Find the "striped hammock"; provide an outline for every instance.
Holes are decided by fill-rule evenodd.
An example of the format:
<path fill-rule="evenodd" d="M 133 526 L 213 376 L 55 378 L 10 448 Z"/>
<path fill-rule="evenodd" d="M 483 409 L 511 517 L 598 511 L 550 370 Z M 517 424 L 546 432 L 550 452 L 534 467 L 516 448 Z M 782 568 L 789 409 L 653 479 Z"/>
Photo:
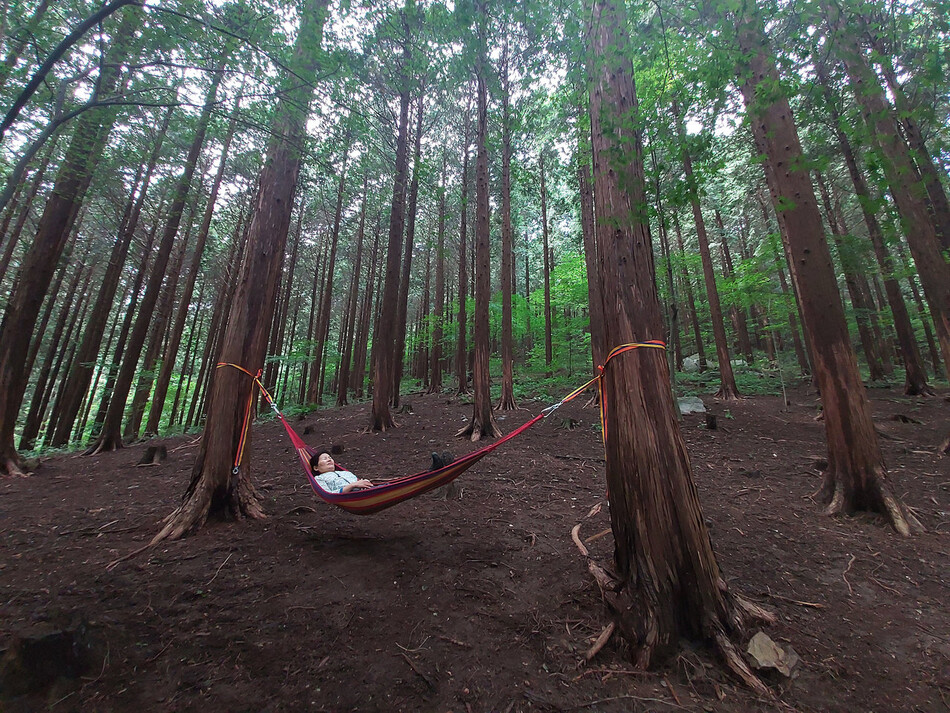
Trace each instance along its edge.
<path fill-rule="evenodd" d="M 215 368 L 232 367 L 250 375 L 289 435 L 313 490 L 321 499 L 355 514 L 371 514 L 385 509 L 411 498 L 450 483 L 484 457 L 506 442 L 514 438 L 584 391 L 590 385 L 597 382 L 600 390 L 602 435 L 606 436 L 605 404 L 607 396 L 604 389 L 603 370 L 612 358 L 620 354 L 640 348 L 665 349 L 665 344 L 657 339 L 648 342 L 625 344 L 617 347 L 608 354 L 598 375 L 502 438 L 439 469 L 377 482 L 370 488 L 342 493 L 335 493 L 324 490 L 318 483 L 310 466 L 311 457 L 318 454 L 292 428 L 277 406 L 271 395 L 260 381 L 261 371 L 255 375 L 240 365 L 224 362 L 218 363 Z M 235 457 L 234 470 L 238 471 L 242 459 L 253 406 L 253 389 L 250 394 L 244 419 L 243 431 Z"/>

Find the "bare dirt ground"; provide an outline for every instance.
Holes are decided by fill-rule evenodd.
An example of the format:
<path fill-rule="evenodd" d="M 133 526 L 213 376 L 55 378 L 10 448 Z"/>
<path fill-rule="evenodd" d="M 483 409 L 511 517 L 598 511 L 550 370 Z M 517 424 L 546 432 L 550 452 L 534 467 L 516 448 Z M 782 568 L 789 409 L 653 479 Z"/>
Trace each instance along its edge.
<path fill-rule="evenodd" d="M 582 537 L 591 538 L 609 527 L 607 510 L 585 517 L 604 497 L 605 486 L 596 410 L 574 402 L 476 465 L 460 479 L 461 498 L 444 500 L 432 493 L 370 517 L 349 516 L 315 498 L 278 423 L 255 426 L 250 467 L 269 514 L 267 521 L 211 523 L 190 539 L 163 545 L 107 570 L 108 564 L 148 542 L 187 487 L 196 446 L 193 438 L 165 439 L 170 458 L 159 466 L 135 468 L 146 444 L 95 457 L 59 456 L 45 460 L 32 478 L 0 480 L 0 650 L 23 637 L 85 624 L 92 665 L 75 678 L 61 678 L 40 692 L 0 700 L 0 711 L 201 711 L 205 713 L 253 711 L 923 711 L 950 711 L 950 459 L 935 452 L 950 429 L 948 394 L 929 399 L 904 398 L 897 390 L 871 390 L 892 486 L 929 529 L 925 535 L 903 540 L 872 517 L 826 518 L 813 499 L 826 448 L 813 394 L 801 387 L 787 409 L 779 397 L 755 397 L 727 407 L 705 398 L 719 418 L 718 430 L 706 430 L 699 414 L 682 419 L 697 484 L 720 564 L 731 586 L 779 615 L 767 634 L 802 657 L 795 678 L 768 677 L 775 698 L 758 698 L 722 671 L 703 647 L 686 641 L 681 655 L 654 672 L 634 671 L 624 646 L 614 639 L 586 666 L 582 656 L 607 620 L 598 592 L 569 534 L 583 520 Z M 399 429 L 382 434 L 365 433 L 367 404 L 321 411 L 293 424 L 314 444 L 343 444 L 345 466 L 367 478 L 422 471 L 432 450 L 462 452 L 478 447 L 452 438 L 472 409 L 454 397 L 409 395 L 414 413 L 399 416 Z M 506 432 L 527 419 L 544 404 L 523 404 L 528 409 L 501 415 Z M 593 554 L 608 561 L 613 543 L 609 534 L 590 541 Z M 568 416 L 580 422 L 573 431 L 562 426 Z"/>

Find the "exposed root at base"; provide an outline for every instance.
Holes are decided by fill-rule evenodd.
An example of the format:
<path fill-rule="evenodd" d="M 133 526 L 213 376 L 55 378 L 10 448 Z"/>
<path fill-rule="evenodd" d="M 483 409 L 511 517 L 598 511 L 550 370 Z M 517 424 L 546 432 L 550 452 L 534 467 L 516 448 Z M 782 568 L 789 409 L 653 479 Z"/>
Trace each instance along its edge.
<path fill-rule="evenodd" d="M 16 459 L 7 457 L 0 458 L 0 476 L 7 477 L 27 477 L 29 473 L 21 469 L 19 464 Z"/>

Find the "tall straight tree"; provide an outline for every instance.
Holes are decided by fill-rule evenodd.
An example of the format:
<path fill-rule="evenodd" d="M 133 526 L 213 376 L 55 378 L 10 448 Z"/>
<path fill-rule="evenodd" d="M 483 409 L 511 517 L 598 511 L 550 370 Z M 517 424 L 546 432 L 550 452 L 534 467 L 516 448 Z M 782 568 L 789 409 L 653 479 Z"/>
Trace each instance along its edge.
<path fill-rule="evenodd" d="M 829 514 L 867 510 L 881 513 L 900 534 L 909 535 L 919 525 L 886 484 L 886 470 L 873 423 L 870 405 L 857 367 L 829 249 L 825 239 L 821 217 L 788 99 L 774 88 L 782 86 L 760 16 L 755 8 L 746 6 L 737 21 L 737 40 L 741 58 L 738 65 L 739 81 L 759 155 L 763 155 L 766 176 L 779 222 L 784 224 L 783 237 L 802 310 L 804 328 L 810 336 L 814 373 L 821 395 L 828 450 L 828 464 L 821 493 Z"/>
<path fill-rule="evenodd" d="M 469 156 L 471 109 L 471 94 L 466 103 L 463 135 L 461 184 L 460 191 L 460 211 L 458 285 L 458 328 L 456 345 L 455 366 L 457 381 L 457 395 L 469 393 L 468 382 L 468 351 L 467 344 L 468 328 L 467 319 L 468 269 L 467 258 L 468 250 L 467 239 L 469 184 Z"/>
<path fill-rule="evenodd" d="M 500 68 L 500 75 L 502 98 L 502 165 L 501 188 L 501 225 L 502 255 L 500 271 L 500 280 L 502 292 L 502 381 L 500 397 L 497 406 L 498 410 L 512 410 L 518 407 L 514 399 L 512 303 L 513 281 L 513 241 L 511 195 L 511 132 L 511 81 L 509 75 L 509 44 L 506 30 Z"/>
<path fill-rule="evenodd" d="M 63 250 L 97 162 L 97 157 L 105 143 L 116 116 L 114 108 L 102 107 L 84 113 L 77 120 L 70 143 L 39 222 L 35 238 L 22 261 L 13 293 L 9 298 L 0 328 L 0 474 L 21 474 L 19 458 L 14 446 L 14 428 L 29 374 L 23 372 L 33 330 L 58 260 Z M 122 63 L 126 60 L 136 27 L 141 20 L 138 10 L 125 8 L 103 60 L 96 90 L 97 96 L 106 99 L 119 87 Z"/>
<path fill-rule="evenodd" d="M 643 668 L 676 652 L 683 638 L 704 640 L 718 649 L 731 669 L 762 694 L 768 690 L 750 670 L 732 641 L 744 634 L 751 620 L 768 616 L 731 592 L 720 573 L 700 506 L 670 387 L 669 365 L 661 349 L 641 349 L 618 356 L 605 367 L 605 442 L 607 479 L 618 588 L 605 591 L 606 600 L 617 613 L 619 629 L 631 644 L 634 663 Z M 646 195 L 637 103 L 624 5 L 616 0 L 596 0 L 591 15 L 588 40 L 596 229 L 601 265 L 606 347 L 654 339 L 665 332 L 656 285 Z"/>
<path fill-rule="evenodd" d="M 549 239 L 549 227 L 547 211 L 547 192 L 546 187 L 544 154 L 543 149 L 539 158 L 541 214 L 542 230 L 544 305 L 544 326 L 546 375 L 550 378 L 553 358 L 552 318 L 550 284 L 551 265 Z"/>
<path fill-rule="evenodd" d="M 429 393 L 440 393 L 443 387 L 442 378 L 442 343 L 444 335 L 443 322 L 443 316 L 445 296 L 445 261 L 446 195 L 446 155 L 443 149 L 442 170 L 438 196 L 439 196 L 438 220 L 437 227 L 436 268 L 435 303 L 433 312 L 432 339 L 432 346 L 430 354 L 430 376 Z"/>
<path fill-rule="evenodd" d="M 484 0 L 476 0 L 476 11 L 478 28 L 477 43 L 477 56 L 475 62 L 477 106 L 476 153 L 476 211 L 475 234 L 475 302 L 473 384 L 474 403 L 471 422 L 456 435 L 477 441 L 484 437 L 496 437 L 502 435 L 494 417 L 490 393 L 489 353 L 490 349 L 489 318 L 490 285 L 489 210 L 488 154 L 487 147 L 487 123 L 488 102 L 487 79 L 488 67 L 485 28 L 487 21 Z"/>
<path fill-rule="evenodd" d="M 692 161 L 678 105 L 674 100 L 673 111 L 681 144 L 682 158 L 690 204 L 692 210 L 702 262 L 705 283 L 716 347 L 720 376 L 720 386 L 716 396 L 727 401 L 737 400 L 739 396 L 732 367 L 718 291 L 705 223 L 699 199 L 698 187 L 692 168 Z"/>
<path fill-rule="evenodd" d="M 320 49 L 329 0 L 308 0 L 299 7 L 300 24 L 294 49 L 273 121 L 274 130 L 268 145 L 247 238 L 247 245 L 218 360 L 242 365 L 254 372 L 263 366 L 275 301 L 278 277 L 282 265 L 306 134 L 306 126 L 321 56 Z M 200 527 L 212 512 L 236 517 L 262 518 L 264 513 L 247 471 L 232 467 L 243 432 L 245 410 L 256 386 L 247 375 L 233 368 L 217 369 L 211 385 L 207 421 L 189 485 L 181 505 L 170 515 L 164 527 L 152 540 L 152 544 L 165 539 L 177 539 Z"/>
<path fill-rule="evenodd" d="M 392 416 L 390 406 L 393 390 L 393 376 L 396 357 L 395 351 L 397 307 L 400 277 L 400 258 L 405 221 L 408 168 L 408 133 L 410 94 L 409 75 L 412 56 L 409 20 L 406 15 L 411 5 L 411 0 L 407 0 L 406 7 L 400 14 L 400 21 L 403 34 L 400 64 L 397 72 L 399 109 L 396 145 L 396 156 L 384 286 L 378 325 L 374 339 L 373 380 L 373 396 L 370 423 L 372 430 L 383 431 L 396 425 Z"/>

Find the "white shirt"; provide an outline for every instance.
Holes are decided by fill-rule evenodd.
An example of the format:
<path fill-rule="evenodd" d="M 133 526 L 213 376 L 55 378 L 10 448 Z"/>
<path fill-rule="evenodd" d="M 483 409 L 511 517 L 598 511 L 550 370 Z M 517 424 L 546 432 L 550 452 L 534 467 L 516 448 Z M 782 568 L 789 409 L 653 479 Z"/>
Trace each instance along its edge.
<path fill-rule="evenodd" d="M 318 484 L 323 490 L 333 493 L 340 493 L 344 487 L 348 484 L 355 482 L 360 479 L 351 472 L 343 470 L 335 470 L 324 473 L 315 473 L 314 476 Z"/>

